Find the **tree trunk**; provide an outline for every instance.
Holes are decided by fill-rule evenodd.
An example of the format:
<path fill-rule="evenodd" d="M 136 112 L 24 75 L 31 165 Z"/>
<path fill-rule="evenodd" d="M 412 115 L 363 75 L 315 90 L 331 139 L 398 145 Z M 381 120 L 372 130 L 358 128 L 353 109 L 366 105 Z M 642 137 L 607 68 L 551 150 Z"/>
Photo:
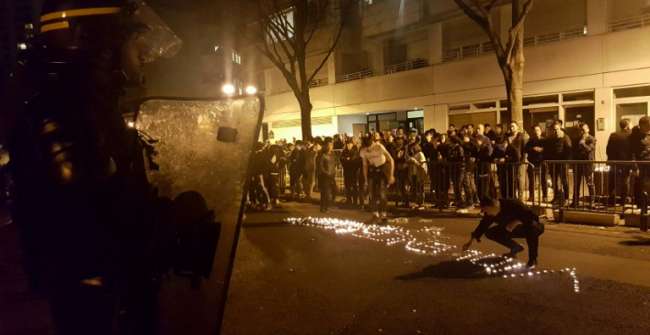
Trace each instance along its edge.
<path fill-rule="evenodd" d="M 524 75 L 524 63 L 523 36 L 523 32 L 517 39 L 518 44 L 515 50 L 515 54 L 510 65 L 511 71 L 511 82 L 509 96 L 510 96 L 511 116 L 512 121 L 517 123 L 521 128 L 523 125 L 523 97 Z"/>
<path fill-rule="evenodd" d="M 304 94 L 299 100 L 301 118 L 301 122 L 302 140 L 308 140 L 312 139 L 312 129 L 311 114 L 313 106 L 310 101 L 309 93 L 307 93 L 305 98 Z"/>

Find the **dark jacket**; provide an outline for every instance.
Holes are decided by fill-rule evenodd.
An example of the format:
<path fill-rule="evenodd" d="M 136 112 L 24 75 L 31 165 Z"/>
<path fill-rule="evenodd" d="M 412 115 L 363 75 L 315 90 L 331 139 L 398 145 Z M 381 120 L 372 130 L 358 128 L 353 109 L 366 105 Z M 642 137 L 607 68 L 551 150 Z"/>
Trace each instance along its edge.
<path fill-rule="evenodd" d="M 523 156 L 525 149 L 525 145 L 527 141 L 526 137 L 527 135 L 521 132 L 518 132 L 514 137 L 509 145 L 512 149 L 517 151 L 517 155 L 521 161 L 522 158 L 523 160 Z"/>
<path fill-rule="evenodd" d="M 438 152 L 436 147 L 433 143 L 429 142 L 425 142 L 422 147 L 422 150 L 429 163 L 437 161 Z"/>
<path fill-rule="evenodd" d="M 526 151 L 528 161 L 535 166 L 539 166 L 544 159 L 544 151 L 540 152 L 533 149 L 536 147 L 541 147 L 543 151 L 546 145 L 545 142 L 546 142 L 544 138 L 540 138 L 533 135 L 527 143 L 525 147 L 525 153 Z"/>
<path fill-rule="evenodd" d="M 595 160 L 595 154 L 596 140 L 592 135 L 588 135 L 583 138 L 581 137 L 577 142 L 574 159 L 578 160 Z"/>
<path fill-rule="evenodd" d="M 539 217 L 532 210 L 519 200 L 515 199 L 502 199 L 500 202 L 500 212 L 495 216 L 484 215 L 477 228 L 473 232 L 471 236 L 478 240 L 482 237 L 493 224 L 503 227 L 515 220 L 521 221 L 524 229 L 538 228 L 539 222 Z"/>
<path fill-rule="evenodd" d="M 571 159 L 572 149 L 572 144 L 571 139 L 566 134 L 561 138 L 554 136 L 548 139 L 548 150 L 544 149 L 547 154 L 547 160 L 567 160 Z"/>
<path fill-rule="evenodd" d="M 632 134 L 630 136 L 629 141 L 633 160 L 644 161 L 650 161 L 650 134 L 645 134 L 641 132 L 637 126 L 633 130 Z"/>
<path fill-rule="evenodd" d="M 359 151 L 355 145 L 349 151 L 346 146 L 341 153 L 340 161 L 342 166 L 344 170 L 350 170 L 359 169 L 361 166 L 361 161 Z"/>
<path fill-rule="evenodd" d="M 609 160 L 621 160 L 625 161 L 633 159 L 632 158 L 629 142 L 631 132 L 627 131 L 619 131 L 611 134 L 608 141 L 606 149 L 606 153 Z"/>
<path fill-rule="evenodd" d="M 490 162 L 493 151 L 493 146 L 490 138 L 484 135 L 477 135 L 474 140 L 477 145 L 478 149 L 477 157 L 479 162 Z M 478 141 L 482 142 L 479 146 Z"/>
<path fill-rule="evenodd" d="M 324 175 L 332 177 L 335 175 L 336 169 L 336 159 L 335 155 L 332 151 L 331 153 L 323 153 L 319 155 L 318 170 L 318 175 Z"/>

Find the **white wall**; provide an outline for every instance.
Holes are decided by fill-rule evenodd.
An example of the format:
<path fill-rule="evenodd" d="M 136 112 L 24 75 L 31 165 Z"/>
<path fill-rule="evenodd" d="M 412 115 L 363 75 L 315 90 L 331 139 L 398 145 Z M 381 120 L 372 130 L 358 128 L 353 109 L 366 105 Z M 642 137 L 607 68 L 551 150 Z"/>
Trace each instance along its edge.
<path fill-rule="evenodd" d="M 338 116 L 338 134 L 345 133 L 351 135 L 353 134 L 353 124 L 367 124 L 367 116 L 364 114 L 356 114 L 354 115 L 344 115 Z"/>

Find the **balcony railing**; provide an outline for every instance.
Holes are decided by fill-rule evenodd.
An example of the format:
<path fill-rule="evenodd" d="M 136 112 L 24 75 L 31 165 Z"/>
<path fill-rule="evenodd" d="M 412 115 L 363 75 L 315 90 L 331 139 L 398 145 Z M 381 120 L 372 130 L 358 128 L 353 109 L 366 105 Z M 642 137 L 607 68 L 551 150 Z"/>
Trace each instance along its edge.
<path fill-rule="evenodd" d="M 645 27 L 650 26 L 650 13 L 626 18 L 610 22 L 609 25 L 609 31 L 612 32 Z"/>
<path fill-rule="evenodd" d="M 482 43 L 474 44 L 451 49 L 445 50 L 443 54 L 443 62 L 449 62 L 482 55 L 493 52 L 494 50 L 491 42 L 487 41 Z M 561 32 L 557 32 L 527 37 L 524 40 L 524 46 L 532 46 L 576 38 L 586 35 L 586 31 L 585 27 L 577 27 Z"/>
<path fill-rule="evenodd" d="M 555 42 L 581 37 L 586 35 L 587 31 L 585 27 L 577 27 L 562 32 L 558 32 L 550 33 L 527 37 L 524 40 L 524 46 L 532 46 Z"/>
<path fill-rule="evenodd" d="M 391 65 L 386 67 L 384 71 L 385 74 L 390 74 L 398 72 L 407 71 L 420 68 L 427 67 L 428 65 L 428 60 L 420 58 L 415 59 L 400 63 Z"/>
<path fill-rule="evenodd" d="M 348 81 L 357 80 L 373 76 L 373 74 L 372 70 L 368 69 L 364 69 L 364 70 L 352 73 L 342 75 L 338 77 L 337 78 L 337 82 L 344 82 Z"/>
<path fill-rule="evenodd" d="M 446 50 L 443 54 L 443 62 L 447 62 L 464 59 L 465 58 L 474 57 L 493 52 L 494 49 L 490 41 L 487 42 L 479 43 Z"/>

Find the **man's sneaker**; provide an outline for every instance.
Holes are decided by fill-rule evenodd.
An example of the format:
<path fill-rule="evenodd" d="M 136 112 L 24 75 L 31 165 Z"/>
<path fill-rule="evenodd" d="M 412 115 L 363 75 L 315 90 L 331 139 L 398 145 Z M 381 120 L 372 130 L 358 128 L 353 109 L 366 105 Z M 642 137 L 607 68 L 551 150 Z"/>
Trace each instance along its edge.
<path fill-rule="evenodd" d="M 388 218 L 387 217 L 387 212 L 382 212 L 381 214 L 381 218 L 384 219 Z"/>
<path fill-rule="evenodd" d="M 379 212 L 373 212 L 373 218 L 378 219 L 380 218 L 380 216 Z"/>
<path fill-rule="evenodd" d="M 535 269 L 537 265 L 537 260 L 535 259 L 531 260 L 529 260 L 527 264 L 527 269 L 530 270 Z"/>
<path fill-rule="evenodd" d="M 523 251 L 524 249 L 522 246 L 518 245 L 514 247 L 513 247 L 509 253 L 503 254 L 503 257 L 512 258 L 516 258 L 517 254 Z"/>

